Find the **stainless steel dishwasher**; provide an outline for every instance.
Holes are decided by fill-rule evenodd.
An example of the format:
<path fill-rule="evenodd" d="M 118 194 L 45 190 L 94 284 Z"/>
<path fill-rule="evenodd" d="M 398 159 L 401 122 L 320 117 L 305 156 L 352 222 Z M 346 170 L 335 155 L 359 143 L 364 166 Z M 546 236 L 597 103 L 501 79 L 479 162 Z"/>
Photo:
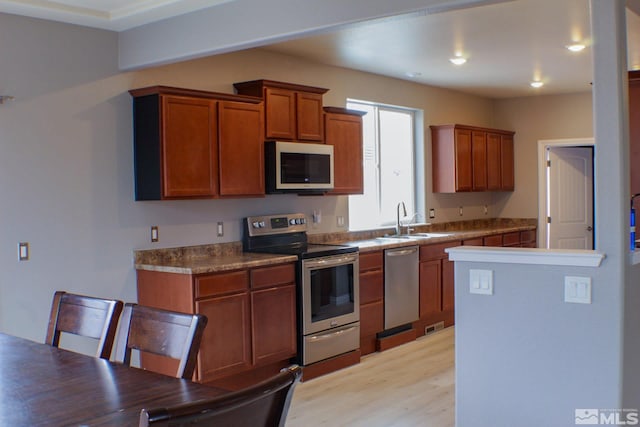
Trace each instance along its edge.
<path fill-rule="evenodd" d="M 411 246 L 385 250 L 384 281 L 384 329 L 389 330 L 410 323 L 419 319 L 419 246 Z"/>

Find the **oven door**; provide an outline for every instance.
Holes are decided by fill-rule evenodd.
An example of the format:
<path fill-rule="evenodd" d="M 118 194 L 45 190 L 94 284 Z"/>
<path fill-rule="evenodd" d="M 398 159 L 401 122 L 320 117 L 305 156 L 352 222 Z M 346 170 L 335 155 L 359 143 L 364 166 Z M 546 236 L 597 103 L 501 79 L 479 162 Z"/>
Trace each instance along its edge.
<path fill-rule="evenodd" d="M 304 335 L 310 334 L 355 322 L 359 320 L 359 286 L 358 253 L 353 253 L 302 260 L 302 323 Z"/>

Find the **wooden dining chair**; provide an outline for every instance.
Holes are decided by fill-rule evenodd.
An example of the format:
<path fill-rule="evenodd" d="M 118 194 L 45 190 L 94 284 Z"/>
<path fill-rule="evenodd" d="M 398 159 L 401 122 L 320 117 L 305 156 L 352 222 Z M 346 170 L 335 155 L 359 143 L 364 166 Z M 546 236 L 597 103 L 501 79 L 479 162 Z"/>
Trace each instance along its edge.
<path fill-rule="evenodd" d="M 189 314 L 171 311 L 130 303 L 126 303 L 124 307 L 117 336 L 114 360 L 130 366 L 132 349 L 179 360 L 179 364 L 175 377 L 180 378 L 191 379 L 196 365 L 197 356 L 203 332 L 207 322 L 207 317 L 200 314 Z"/>
<path fill-rule="evenodd" d="M 59 347 L 61 333 L 67 333 L 97 339 L 98 345 L 96 356 L 105 359 L 110 359 L 119 317 L 123 307 L 123 302 L 118 300 L 97 298 L 69 293 L 62 291 L 58 291 L 54 294 L 45 343 Z"/>
<path fill-rule="evenodd" d="M 284 427 L 285 422 L 295 386 L 299 382 L 302 371 L 296 364 L 284 369 L 277 375 L 256 385 L 209 400 L 203 400 L 167 408 L 143 409 L 140 415 L 139 427 L 167 427 L 198 426 L 202 427 L 223 426 L 246 427 Z"/>

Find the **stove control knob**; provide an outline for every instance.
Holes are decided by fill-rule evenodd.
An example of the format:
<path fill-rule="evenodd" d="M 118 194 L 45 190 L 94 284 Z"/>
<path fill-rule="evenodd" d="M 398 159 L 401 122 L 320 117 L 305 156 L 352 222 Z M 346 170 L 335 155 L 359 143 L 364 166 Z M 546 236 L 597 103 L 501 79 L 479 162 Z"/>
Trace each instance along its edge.
<path fill-rule="evenodd" d="M 261 228 L 265 228 L 266 226 L 265 221 L 260 221 L 259 223 L 259 227 Z"/>
<path fill-rule="evenodd" d="M 293 218 L 289 220 L 289 224 L 291 225 L 295 225 L 296 223 L 296 219 Z"/>
<path fill-rule="evenodd" d="M 258 221 L 254 221 L 252 224 L 253 228 L 260 228 L 260 223 Z"/>
<path fill-rule="evenodd" d="M 305 218 L 301 218 L 300 220 L 300 224 L 306 224 L 306 220 Z"/>

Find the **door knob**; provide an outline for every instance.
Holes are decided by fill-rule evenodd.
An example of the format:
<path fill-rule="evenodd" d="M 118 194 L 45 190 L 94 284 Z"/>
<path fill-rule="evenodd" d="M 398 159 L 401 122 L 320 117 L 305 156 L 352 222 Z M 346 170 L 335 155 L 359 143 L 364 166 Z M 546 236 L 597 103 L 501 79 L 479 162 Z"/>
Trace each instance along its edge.
<path fill-rule="evenodd" d="M 593 229 L 593 227 L 592 226 L 588 226 L 587 229 L 587 231 L 592 231 Z"/>

